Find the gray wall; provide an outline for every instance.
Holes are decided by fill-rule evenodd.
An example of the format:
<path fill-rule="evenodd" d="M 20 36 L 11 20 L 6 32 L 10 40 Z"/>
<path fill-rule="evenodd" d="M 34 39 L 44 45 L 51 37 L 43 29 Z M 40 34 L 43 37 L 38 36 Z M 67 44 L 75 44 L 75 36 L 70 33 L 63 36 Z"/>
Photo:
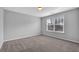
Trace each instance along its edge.
<path fill-rule="evenodd" d="M 71 41 L 79 43 L 79 9 L 74 9 L 72 10 L 60 13 L 53 15 L 45 17 L 42 18 L 42 34 L 47 35 L 49 36 L 58 38 Z M 64 15 L 64 33 L 60 33 L 50 32 L 46 31 L 46 19 L 51 18 L 49 17 L 53 17 L 62 16 L 60 15 Z"/>
<path fill-rule="evenodd" d="M 6 10 L 4 10 L 4 39 L 7 40 L 12 40 L 16 39 L 29 37 L 32 36 L 39 35 L 41 30 L 40 23 L 40 18 L 39 18 L 32 16 L 24 14 L 22 14 L 10 11 Z"/>
<path fill-rule="evenodd" d="M 3 10 L 4 9 L 0 8 L 0 49 L 4 40 L 3 39 Z"/>

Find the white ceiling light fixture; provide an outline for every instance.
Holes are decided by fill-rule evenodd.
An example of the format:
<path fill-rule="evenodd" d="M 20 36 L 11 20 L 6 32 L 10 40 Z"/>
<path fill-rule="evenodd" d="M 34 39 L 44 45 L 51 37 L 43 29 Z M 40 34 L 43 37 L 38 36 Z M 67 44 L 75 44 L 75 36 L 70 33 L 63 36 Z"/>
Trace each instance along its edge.
<path fill-rule="evenodd" d="M 42 7 L 38 7 L 38 9 L 40 12 L 43 8 Z"/>

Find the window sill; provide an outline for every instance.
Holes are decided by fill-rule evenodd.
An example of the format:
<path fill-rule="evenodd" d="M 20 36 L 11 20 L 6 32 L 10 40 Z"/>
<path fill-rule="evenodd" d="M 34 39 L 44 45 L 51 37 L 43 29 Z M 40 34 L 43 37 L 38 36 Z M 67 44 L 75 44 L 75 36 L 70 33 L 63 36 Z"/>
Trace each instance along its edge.
<path fill-rule="evenodd" d="M 60 33 L 64 33 L 64 31 L 57 31 L 45 30 L 48 32 Z"/>

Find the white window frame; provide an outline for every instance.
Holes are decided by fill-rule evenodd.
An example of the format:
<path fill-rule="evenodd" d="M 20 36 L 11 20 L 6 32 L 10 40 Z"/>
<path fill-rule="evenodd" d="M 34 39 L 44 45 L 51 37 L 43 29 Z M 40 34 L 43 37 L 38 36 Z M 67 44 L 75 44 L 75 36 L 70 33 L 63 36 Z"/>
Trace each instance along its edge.
<path fill-rule="evenodd" d="M 64 33 L 64 16 L 60 16 L 58 17 L 48 18 L 46 21 L 46 31 L 52 32 L 63 33 Z M 61 25 L 59 24 L 55 24 L 55 18 L 56 20 L 58 18 L 63 18 L 63 22 L 62 27 L 63 25 L 63 31 L 55 31 L 55 26 L 56 25 Z M 53 23 L 54 29 L 54 30 L 48 30 L 48 25 L 47 20 L 50 20 L 48 19 L 53 20 L 54 18 L 54 25 Z"/>

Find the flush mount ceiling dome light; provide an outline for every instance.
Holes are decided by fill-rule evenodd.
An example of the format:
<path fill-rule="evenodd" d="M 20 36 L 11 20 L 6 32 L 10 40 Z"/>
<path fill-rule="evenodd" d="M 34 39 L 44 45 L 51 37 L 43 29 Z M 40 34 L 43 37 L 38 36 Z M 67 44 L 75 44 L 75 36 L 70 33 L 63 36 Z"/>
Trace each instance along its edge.
<path fill-rule="evenodd" d="M 43 8 L 42 7 L 38 7 L 38 9 L 40 12 Z"/>

